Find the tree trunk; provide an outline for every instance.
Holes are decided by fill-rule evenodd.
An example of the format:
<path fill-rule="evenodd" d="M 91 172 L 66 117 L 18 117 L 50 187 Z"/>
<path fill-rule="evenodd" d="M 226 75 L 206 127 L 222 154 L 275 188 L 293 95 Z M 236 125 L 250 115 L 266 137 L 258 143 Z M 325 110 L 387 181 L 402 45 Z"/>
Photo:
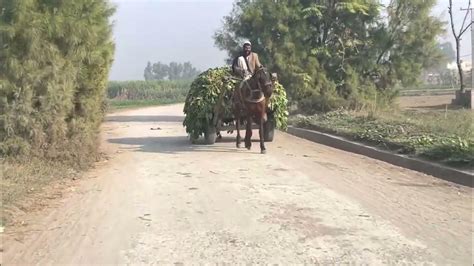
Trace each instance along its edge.
<path fill-rule="evenodd" d="M 460 59 L 460 43 L 461 37 L 463 33 L 462 29 L 463 25 L 459 34 L 460 35 L 456 34 L 453 18 L 453 13 L 452 9 L 453 5 L 452 4 L 452 0 L 449 0 L 449 4 L 448 11 L 450 16 L 451 26 L 452 32 L 456 42 L 456 60 L 459 74 L 460 82 L 460 92 L 464 93 L 465 89 L 464 86 L 463 77 L 463 73 L 461 64 Z"/>
<path fill-rule="evenodd" d="M 460 57 L 460 39 L 456 38 L 455 37 L 456 45 L 456 49 L 457 51 L 456 56 L 456 60 L 459 74 L 460 82 L 460 91 L 463 92 L 464 92 L 465 88 L 464 87 L 464 80 L 463 73 L 464 75 L 462 68 Z"/>

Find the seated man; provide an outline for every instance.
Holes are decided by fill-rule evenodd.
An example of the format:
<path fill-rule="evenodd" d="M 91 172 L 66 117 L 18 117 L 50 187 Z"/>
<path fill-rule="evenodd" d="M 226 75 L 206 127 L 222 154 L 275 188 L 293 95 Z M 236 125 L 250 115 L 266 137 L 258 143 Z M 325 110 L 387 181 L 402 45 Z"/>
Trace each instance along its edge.
<path fill-rule="evenodd" d="M 257 53 L 251 52 L 251 43 L 247 40 L 243 45 L 243 49 L 242 53 L 233 60 L 232 68 L 235 75 L 239 76 L 243 79 L 247 79 L 253 75 L 257 69 L 262 66 L 259 60 Z"/>
<path fill-rule="evenodd" d="M 243 45 L 243 49 L 242 53 L 235 58 L 234 59 L 232 64 L 232 68 L 233 74 L 243 79 L 240 84 L 236 86 L 236 90 L 234 90 L 234 94 L 233 98 L 235 102 L 233 103 L 239 107 L 244 108 L 242 104 L 244 101 L 241 91 L 244 85 L 246 80 L 250 78 L 259 68 L 263 67 L 259 60 L 258 54 L 251 51 L 251 43 L 247 40 Z M 265 114 L 265 121 L 267 119 Z M 268 100 L 267 105 L 268 107 Z"/>

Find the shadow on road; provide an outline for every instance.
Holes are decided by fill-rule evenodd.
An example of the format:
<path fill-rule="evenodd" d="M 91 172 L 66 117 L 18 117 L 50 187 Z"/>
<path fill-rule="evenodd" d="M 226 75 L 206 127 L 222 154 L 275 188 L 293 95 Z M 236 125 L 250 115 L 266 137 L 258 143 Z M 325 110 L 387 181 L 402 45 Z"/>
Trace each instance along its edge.
<path fill-rule="evenodd" d="M 120 144 L 123 149 L 135 149 L 142 152 L 173 154 L 187 152 L 205 152 L 226 153 L 247 152 L 247 150 L 243 148 L 238 150 L 234 145 L 235 137 L 226 137 L 212 145 L 205 145 L 200 143 L 196 144 L 192 144 L 186 136 L 163 136 L 159 137 L 149 137 L 127 138 L 123 138 L 109 139 L 108 142 L 116 144 Z M 253 144 L 251 152 L 261 153 L 258 144 L 258 138 L 252 140 Z M 138 147 L 127 147 L 127 145 L 132 146 L 140 146 Z M 245 145 L 242 142 L 242 147 Z"/>
<path fill-rule="evenodd" d="M 108 122 L 181 122 L 184 120 L 184 116 L 165 116 L 161 115 L 151 116 L 147 115 L 149 116 L 110 116 L 106 117 L 105 121 Z"/>

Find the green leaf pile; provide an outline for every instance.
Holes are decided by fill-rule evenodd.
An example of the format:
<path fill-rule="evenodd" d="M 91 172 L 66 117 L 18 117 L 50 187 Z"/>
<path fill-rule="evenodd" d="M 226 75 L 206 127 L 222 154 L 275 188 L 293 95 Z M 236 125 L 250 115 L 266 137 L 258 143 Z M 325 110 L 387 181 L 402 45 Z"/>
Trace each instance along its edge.
<path fill-rule="evenodd" d="M 276 128 L 284 130 L 288 129 L 287 128 L 289 111 L 288 113 L 288 103 L 287 96 L 286 92 L 284 88 L 280 83 L 276 82 L 274 90 L 272 95 L 270 99 L 269 108 L 273 113 L 276 124 Z"/>
<path fill-rule="evenodd" d="M 227 66 L 223 67 L 211 68 L 200 74 L 192 83 L 185 101 L 185 105 L 183 110 L 185 117 L 183 124 L 186 128 L 186 132 L 190 134 L 191 138 L 196 139 L 202 136 L 213 119 L 216 112 L 223 112 L 225 117 L 233 117 L 232 110 L 231 95 L 238 81 L 232 78 L 231 68 Z M 276 121 L 276 127 L 280 129 L 286 129 L 288 116 L 287 105 L 288 102 L 285 90 L 281 84 L 276 83 L 275 89 L 270 101 L 269 106 Z"/>

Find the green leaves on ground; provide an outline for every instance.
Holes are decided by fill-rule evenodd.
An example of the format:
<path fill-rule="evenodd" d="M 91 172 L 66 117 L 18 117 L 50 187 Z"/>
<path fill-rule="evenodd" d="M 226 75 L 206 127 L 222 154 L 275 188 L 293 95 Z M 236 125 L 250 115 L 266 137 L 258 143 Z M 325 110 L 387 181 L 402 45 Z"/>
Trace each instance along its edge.
<path fill-rule="evenodd" d="M 374 117 L 347 111 L 335 111 L 309 117 L 300 117 L 292 118 L 292 124 L 301 127 L 318 130 L 343 136 L 355 140 L 365 142 L 384 148 L 396 151 L 400 153 L 418 156 L 450 165 L 466 167 L 474 167 L 474 138 L 472 124 L 472 114 L 468 111 L 450 111 L 450 117 L 444 117 L 438 112 L 416 112 L 403 112 L 399 114 L 380 114 Z"/>

